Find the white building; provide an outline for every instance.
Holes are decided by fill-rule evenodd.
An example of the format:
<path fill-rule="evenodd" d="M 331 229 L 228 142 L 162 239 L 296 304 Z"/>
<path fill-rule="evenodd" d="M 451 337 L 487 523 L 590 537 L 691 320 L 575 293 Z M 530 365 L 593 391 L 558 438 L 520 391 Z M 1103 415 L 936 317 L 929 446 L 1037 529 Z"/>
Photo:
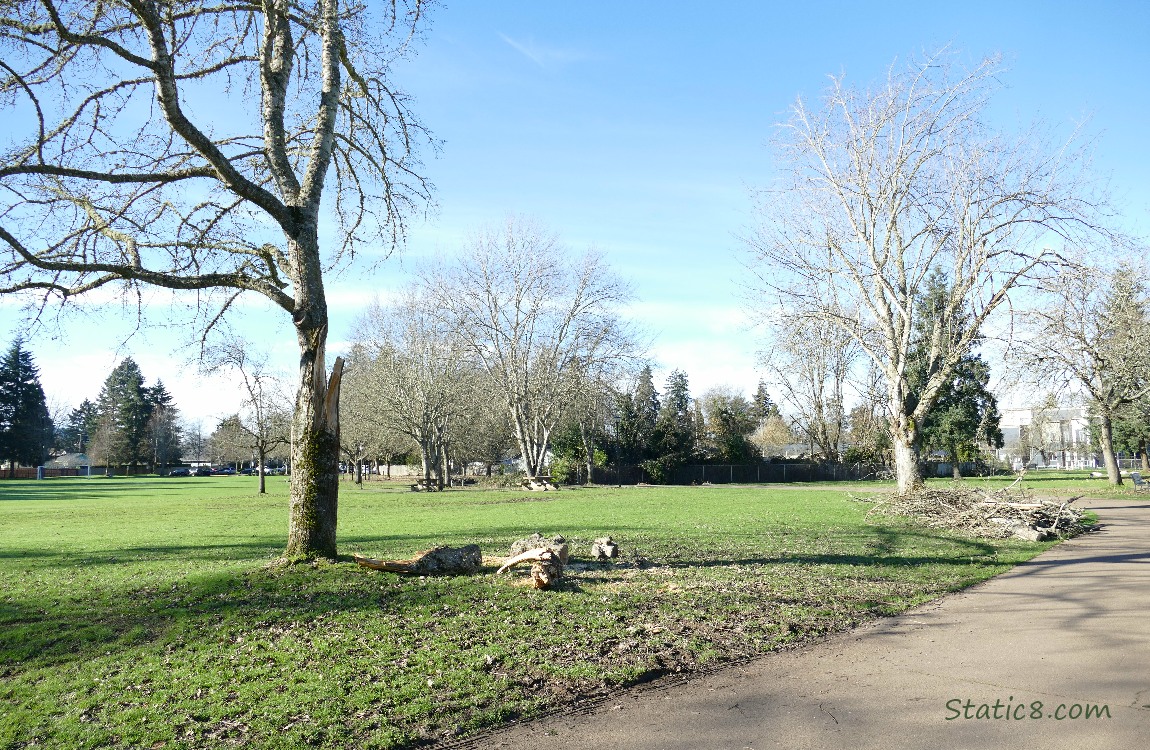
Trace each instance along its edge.
<path fill-rule="evenodd" d="M 1020 469 L 1022 465 L 1051 468 L 1095 468 L 1101 464 L 1096 453 L 1092 450 L 1090 426 L 1085 408 L 1080 407 L 1029 407 L 1031 408 L 1003 409 L 1000 424 L 1005 446 L 997 451 L 998 457 Z"/>

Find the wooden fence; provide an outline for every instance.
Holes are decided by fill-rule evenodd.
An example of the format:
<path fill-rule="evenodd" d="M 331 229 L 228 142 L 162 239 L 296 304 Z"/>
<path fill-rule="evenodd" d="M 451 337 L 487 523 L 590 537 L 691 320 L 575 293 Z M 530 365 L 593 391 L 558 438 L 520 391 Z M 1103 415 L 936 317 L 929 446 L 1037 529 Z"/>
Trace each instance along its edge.
<path fill-rule="evenodd" d="M 13 470 L 9 469 L 0 469 L 0 479 L 38 479 L 38 471 L 42 471 L 43 478 L 58 477 L 83 476 L 87 474 L 87 467 L 77 468 L 45 468 L 39 469 L 36 467 L 18 467 Z"/>

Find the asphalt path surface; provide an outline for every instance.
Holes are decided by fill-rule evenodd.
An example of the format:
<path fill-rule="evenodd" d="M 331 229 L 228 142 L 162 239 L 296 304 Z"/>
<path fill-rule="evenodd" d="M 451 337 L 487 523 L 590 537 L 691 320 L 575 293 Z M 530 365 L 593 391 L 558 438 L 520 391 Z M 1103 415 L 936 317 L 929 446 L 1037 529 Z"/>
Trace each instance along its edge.
<path fill-rule="evenodd" d="M 1070 540 L 988 582 L 793 652 L 778 653 L 704 677 L 626 692 L 589 712 L 561 714 L 475 738 L 467 747 L 555 750 L 730 750 L 880 748 L 884 749 L 1063 748 L 1070 750 L 1132 750 L 1150 747 L 1150 498 L 1127 501 L 1079 501 L 1099 514 L 1102 530 Z"/>

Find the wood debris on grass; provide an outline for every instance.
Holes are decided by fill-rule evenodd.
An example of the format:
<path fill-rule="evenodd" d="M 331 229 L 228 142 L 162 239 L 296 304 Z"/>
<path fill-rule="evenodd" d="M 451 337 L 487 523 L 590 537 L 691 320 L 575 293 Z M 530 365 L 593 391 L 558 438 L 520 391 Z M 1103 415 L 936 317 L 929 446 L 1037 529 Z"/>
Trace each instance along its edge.
<path fill-rule="evenodd" d="M 456 548 L 444 546 L 436 547 L 419 553 L 408 560 L 388 561 L 365 557 L 357 554 L 352 556 L 361 567 L 399 573 L 419 575 L 448 575 L 471 574 L 478 573 L 483 564 L 480 548 L 474 544 Z"/>
<path fill-rule="evenodd" d="M 962 531 L 978 537 L 996 539 L 1015 537 L 1035 541 L 1073 536 L 1088 528 L 1083 521 L 1083 511 L 1071 505 L 1079 496 L 1060 499 L 1041 498 L 1028 496 L 1016 483 L 992 493 L 972 485 L 958 484 L 946 487 L 925 486 L 903 495 L 891 495 L 875 499 L 875 506 L 866 514 L 900 515 L 913 517 L 928 527 Z"/>

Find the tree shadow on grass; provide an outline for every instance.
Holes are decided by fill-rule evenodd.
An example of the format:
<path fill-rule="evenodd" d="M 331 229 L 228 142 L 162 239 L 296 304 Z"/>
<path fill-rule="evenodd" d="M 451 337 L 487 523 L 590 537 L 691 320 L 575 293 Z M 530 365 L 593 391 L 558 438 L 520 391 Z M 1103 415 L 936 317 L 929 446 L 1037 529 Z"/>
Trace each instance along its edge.
<path fill-rule="evenodd" d="M 21 548 L 0 549 L 0 559 L 49 561 L 52 568 L 88 568 L 99 566 L 123 564 L 132 562 L 151 561 L 166 557 L 183 560 L 211 561 L 248 560 L 261 556 L 260 552 L 282 549 L 282 539 L 265 537 L 244 542 L 221 544 L 181 545 L 152 545 L 119 547 L 100 549 L 51 551 L 40 548 L 33 549 Z"/>
<path fill-rule="evenodd" d="M 423 580 L 361 569 L 346 556 L 334 564 L 274 566 L 282 549 L 282 537 L 261 537 L 229 544 L 151 545 L 55 552 L 41 549 L 4 549 L 0 553 L 9 574 L 38 573 L 41 577 L 28 591 L 12 590 L 0 603 L 0 676 L 38 667 L 65 665 L 153 643 L 196 638 L 212 639 L 222 625 L 242 629 L 269 628 L 279 623 L 309 622 L 334 613 L 362 612 L 399 613 L 448 602 L 466 587 L 453 585 L 449 576 Z M 402 554 L 405 549 L 433 547 L 436 541 L 420 533 L 341 536 L 342 548 L 371 545 Z M 531 534 L 524 527 L 486 528 L 484 534 L 509 540 Z M 77 570 L 94 570 L 92 579 L 73 591 L 66 583 Z M 211 572 L 181 572 L 182 563 L 217 568 Z M 471 541 L 464 534 L 447 535 L 448 544 Z M 561 589 L 570 595 L 581 591 L 574 582 Z M 60 571 L 60 579 L 44 579 L 44 572 Z M 128 568 L 122 576 L 112 572 L 119 565 Z M 149 579 L 141 585 L 139 574 Z"/>
<path fill-rule="evenodd" d="M 184 494 L 189 483 L 194 484 L 196 480 L 154 477 L 105 477 L 100 474 L 91 477 L 63 478 L 66 483 L 59 483 L 57 479 L 39 480 L 0 480 L 0 502 L 8 500 L 87 500 L 114 495 L 120 492 L 164 494 L 169 493 Z"/>
<path fill-rule="evenodd" d="M 279 568 L 267 567 L 239 573 L 227 571 L 190 576 L 175 583 L 139 587 L 72 600 L 50 596 L 10 598 L 0 604 L 0 677 L 31 668 L 75 663 L 152 643 L 218 637 L 219 629 L 266 629 L 278 624 L 308 622 L 335 613 L 363 611 L 400 612 L 424 606 L 443 597 L 445 586 L 395 586 L 398 576 L 384 572 L 368 576 L 354 564 L 340 563 Z"/>
<path fill-rule="evenodd" d="M 1004 561 L 992 559 L 1001 551 L 1001 540 L 996 541 L 934 533 L 920 530 L 895 529 L 873 526 L 866 529 L 867 533 L 856 535 L 855 546 L 862 546 L 866 551 L 854 552 L 807 552 L 783 551 L 777 554 L 753 555 L 738 557 L 729 555 L 705 559 L 670 559 L 664 565 L 679 568 L 703 568 L 739 565 L 791 565 L 898 566 L 904 567 L 949 565 L 970 566 L 974 558 L 981 558 L 990 564 L 1001 565 Z M 934 554 L 924 554 L 920 551 L 924 548 L 936 547 L 940 550 Z M 1035 554 L 1043 550 L 1035 547 Z"/>
<path fill-rule="evenodd" d="M 260 566 L 261 553 L 268 563 L 282 549 L 280 540 L 267 537 L 225 545 L 156 545 L 71 553 L 52 553 L 41 550 L 4 550 L 2 557 L 35 560 L 39 568 L 75 568 L 147 562 L 160 564 L 147 584 L 132 583 L 132 577 L 96 585 L 69 592 L 62 576 L 57 591 L 9 594 L 0 605 L 0 677 L 39 667 L 76 663 L 149 644 L 219 639 L 221 628 L 243 631 L 317 620 L 333 613 L 374 612 L 386 617 L 432 609 L 462 597 L 490 597 L 489 578 L 461 584 L 445 579 L 414 580 L 387 573 L 367 572 L 348 562 L 279 568 Z M 680 559 L 653 560 L 656 565 L 679 568 L 813 564 L 840 566 L 970 566 L 974 556 L 993 556 L 998 549 L 993 543 L 900 529 L 872 527 L 845 537 L 846 550 L 749 555 L 699 554 Z M 383 544 L 393 548 L 430 546 L 425 535 L 365 535 L 342 537 L 342 545 Z M 482 530 L 489 539 L 514 539 L 535 530 L 521 525 Z M 210 562 L 228 569 L 184 575 L 174 565 L 181 561 Z M 594 575 L 565 581 L 558 590 L 568 596 L 582 596 Z M 640 538 L 651 530 L 617 528 L 618 538 Z M 448 542 L 465 541 L 466 531 L 448 538 Z M 942 543 L 937 555 L 920 552 Z"/>

